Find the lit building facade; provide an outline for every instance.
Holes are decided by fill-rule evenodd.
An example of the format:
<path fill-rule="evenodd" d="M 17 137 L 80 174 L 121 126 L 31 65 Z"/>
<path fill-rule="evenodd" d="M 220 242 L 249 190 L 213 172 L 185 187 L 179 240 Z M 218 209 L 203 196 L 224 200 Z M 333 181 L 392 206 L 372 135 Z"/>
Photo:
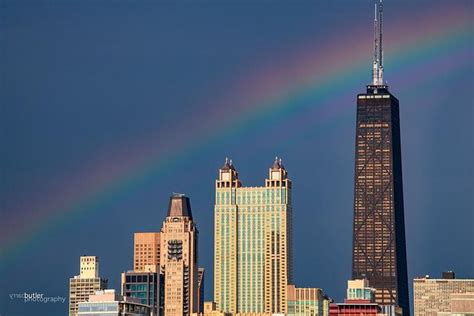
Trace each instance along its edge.
<path fill-rule="evenodd" d="M 174 194 L 170 199 L 167 216 L 164 221 L 160 236 L 161 246 L 161 258 L 160 260 L 161 272 L 164 284 L 164 315 L 188 315 L 199 312 L 197 251 L 198 232 L 193 220 L 189 198 L 181 194 Z"/>
<path fill-rule="evenodd" d="M 80 256 L 80 275 L 70 278 L 69 287 L 69 316 L 76 316 L 78 311 L 78 305 L 80 302 L 84 302 L 88 300 L 90 295 L 93 295 L 97 291 L 107 288 L 108 281 L 99 277 L 99 258 L 96 256 Z"/>
<path fill-rule="evenodd" d="M 214 241 L 214 298 L 220 311 L 231 313 L 287 313 L 287 286 L 292 283 L 292 227 L 291 182 L 280 160 L 276 159 L 269 171 L 269 175 L 263 187 L 243 187 L 238 177 L 238 173 L 232 163 L 228 159 L 220 170 L 215 184 L 216 194 L 215 198 Z"/>
<path fill-rule="evenodd" d="M 369 283 L 367 279 L 362 279 L 358 280 L 349 280 L 348 282 L 347 295 L 347 299 L 357 300 L 358 299 L 367 300 L 371 302 L 375 302 L 375 289 L 369 287 Z"/>
<path fill-rule="evenodd" d="M 451 312 L 453 303 L 456 310 L 458 305 L 461 305 L 460 299 L 463 296 L 452 296 L 456 294 L 459 295 L 464 293 L 469 294 L 474 294 L 474 279 L 456 279 L 453 274 L 451 278 L 433 279 L 429 278 L 429 276 L 421 278 L 416 278 L 413 283 L 414 295 L 414 312 L 416 316 L 435 316 L 439 313 L 447 312 Z M 469 299 L 469 296 L 464 297 Z"/>
<path fill-rule="evenodd" d="M 124 315 L 131 316 L 150 316 L 151 312 L 150 307 L 144 304 L 140 303 L 138 299 L 116 295 L 115 290 L 111 289 L 97 291 L 89 297 L 88 301 L 79 303 L 78 306 L 78 316 L 120 316 Z"/>
<path fill-rule="evenodd" d="M 199 313 L 193 313 L 192 316 L 232 316 L 232 314 L 230 313 L 225 313 L 221 311 L 218 310 L 216 303 L 212 301 L 213 302 L 211 302 L 208 301 L 203 303 L 203 310 Z"/>
<path fill-rule="evenodd" d="M 159 267 L 160 261 L 160 232 L 138 232 L 134 234 L 134 271 L 142 271 L 146 270 L 146 266 L 154 265 Z"/>
<path fill-rule="evenodd" d="M 288 309 L 287 316 L 328 316 L 325 313 L 324 302 L 325 304 L 325 298 L 321 289 L 317 288 L 298 288 L 293 285 L 288 285 Z"/>
<path fill-rule="evenodd" d="M 450 295 L 450 301 L 451 305 L 450 312 L 437 312 L 437 316 L 474 316 L 474 292 L 472 293 L 456 293 Z"/>
<path fill-rule="evenodd" d="M 404 213 L 399 105 L 399 101 L 388 89 L 383 80 L 382 21 L 382 0 L 376 0 L 375 34 L 375 49 L 373 71 L 373 83 L 367 86 L 366 93 L 357 95 L 357 111 L 356 134 L 353 239 L 352 279 L 368 278 L 371 286 L 376 289 L 375 301 L 381 305 L 402 307 L 404 316 L 410 315 L 408 287 Z"/>

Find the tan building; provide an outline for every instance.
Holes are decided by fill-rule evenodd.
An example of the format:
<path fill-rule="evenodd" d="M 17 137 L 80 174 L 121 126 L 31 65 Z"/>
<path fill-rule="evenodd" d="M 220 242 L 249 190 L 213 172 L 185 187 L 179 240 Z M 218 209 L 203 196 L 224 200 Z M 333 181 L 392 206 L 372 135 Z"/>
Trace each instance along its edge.
<path fill-rule="evenodd" d="M 134 271 L 144 271 L 147 269 L 146 266 L 159 266 L 160 262 L 160 232 L 138 232 L 134 234 Z"/>
<path fill-rule="evenodd" d="M 348 280 L 347 284 L 347 291 L 346 298 L 349 299 L 355 300 L 356 299 L 368 300 L 371 302 L 375 302 L 375 294 L 376 290 L 373 288 L 369 287 L 369 281 L 366 279 L 357 279 L 355 280 Z"/>
<path fill-rule="evenodd" d="M 474 292 L 469 292 L 471 293 L 461 293 L 451 294 L 451 312 L 454 313 L 468 314 L 474 315 Z"/>
<path fill-rule="evenodd" d="M 218 310 L 217 304 L 214 302 L 204 302 L 204 308 L 203 312 L 199 313 L 194 313 L 190 315 L 193 316 L 285 316 L 284 314 L 280 314 L 262 313 L 229 313 L 223 312 Z"/>
<path fill-rule="evenodd" d="M 130 297 L 117 295 L 114 289 L 107 289 L 105 290 L 97 291 L 89 297 L 88 301 L 78 303 L 78 316 L 93 316 L 118 316 L 122 315 L 133 316 L 142 316 L 151 314 L 151 310 L 149 306 L 141 303 L 139 299 Z"/>
<path fill-rule="evenodd" d="M 107 288 L 107 280 L 100 278 L 99 273 L 99 259 L 95 256 L 80 256 L 80 275 L 70 278 L 69 287 L 69 316 L 76 316 L 78 311 L 78 303 L 87 301 L 90 295 L 93 295 L 97 291 Z"/>
<path fill-rule="evenodd" d="M 471 316 L 474 315 L 474 292 L 470 292 L 472 293 L 463 293 L 451 294 L 451 312 L 455 315 L 467 315 Z"/>
<path fill-rule="evenodd" d="M 265 181 L 265 185 L 260 187 L 243 187 L 236 170 L 231 161 L 226 159 L 224 166 L 219 169 L 219 174 L 215 184 L 216 194 L 215 200 L 214 279 L 214 298 L 219 310 L 230 313 L 279 313 L 283 314 L 287 312 L 287 286 L 292 283 L 292 250 L 291 243 L 292 229 L 291 182 L 280 160 L 276 159 L 274 163 L 269 170 L 269 176 Z"/>
<path fill-rule="evenodd" d="M 181 194 L 174 194 L 170 199 L 168 212 L 161 231 L 161 257 L 160 261 L 161 271 L 164 281 L 164 315 L 188 315 L 199 312 L 197 251 L 198 231 L 193 221 L 189 198 Z"/>
<path fill-rule="evenodd" d="M 450 303 L 451 307 L 450 312 L 437 312 L 437 316 L 474 316 L 474 293 L 461 293 L 459 294 L 450 294 Z"/>
<path fill-rule="evenodd" d="M 451 308 L 466 303 L 461 303 L 458 296 L 453 296 L 453 294 L 472 293 L 474 292 L 474 279 L 455 279 L 452 273 L 449 278 L 435 279 L 430 279 L 429 276 L 422 278 L 418 278 L 414 279 L 414 311 L 416 316 L 436 316 L 440 313 L 451 312 Z"/>
<path fill-rule="evenodd" d="M 298 288 L 293 285 L 288 285 L 288 316 L 328 316 L 328 309 L 325 305 L 325 298 L 321 289 L 317 288 Z M 326 305 L 328 305 L 327 301 Z"/>
<path fill-rule="evenodd" d="M 204 302 L 204 306 L 203 311 L 199 313 L 194 313 L 190 315 L 192 316 L 233 316 L 229 313 L 225 313 L 218 310 L 215 302 Z"/>

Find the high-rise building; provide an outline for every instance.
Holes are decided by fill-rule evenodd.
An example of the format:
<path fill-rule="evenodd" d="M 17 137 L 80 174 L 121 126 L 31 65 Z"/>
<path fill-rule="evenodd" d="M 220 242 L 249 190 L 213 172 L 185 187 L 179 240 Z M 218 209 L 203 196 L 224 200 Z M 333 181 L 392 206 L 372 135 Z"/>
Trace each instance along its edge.
<path fill-rule="evenodd" d="M 161 258 L 160 260 L 161 272 L 164 284 L 164 315 L 188 315 L 199 312 L 198 287 L 198 268 L 197 263 L 198 243 L 198 231 L 193 221 L 189 198 L 181 194 L 173 194 L 170 200 L 167 216 L 164 221 L 160 236 L 161 242 Z"/>
<path fill-rule="evenodd" d="M 153 267 L 157 266 L 149 266 L 151 270 L 145 271 L 133 271 L 123 272 L 121 275 L 121 296 L 135 298 L 142 304 L 150 307 L 151 315 L 152 316 L 162 315 L 162 302 L 161 298 L 162 290 L 162 282 L 160 282 L 160 274 Z"/>
<path fill-rule="evenodd" d="M 461 301 L 469 302 L 469 294 L 474 294 L 474 279 L 454 279 L 454 273 L 450 274 L 442 274 L 448 278 L 436 279 L 432 279 L 428 276 L 421 278 L 415 278 L 413 283 L 414 295 L 414 314 L 417 316 L 435 316 L 441 313 L 452 312 L 453 307 L 461 311 L 465 303 Z M 466 297 L 458 296 L 463 293 L 467 295 Z M 474 310 L 469 311 L 474 314 Z"/>
<path fill-rule="evenodd" d="M 243 187 L 238 177 L 238 173 L 231 161 L 226 159 L 224 166 L 220 168 L 215 185 L 216 190 L 214 228 L 215 239 L 214 250 L 214 296 L 218 310 L 228 313 L 287 313 L 287 286 L 292 283 L 292 227 L 291 182 L 285 169 L 280 160 L 276 159 L 274 163 L 269 170 L 269 176 L 265 181 L 265 185 L 260 187 Z"/>
<path fill-rule="evenodd" d="M 357 95 L 356 145 L 355 152 L 355 174 L 352 279 L 368 279 L 372 287 L 376 289 L 375 300 L 379 305 L 396 306 L 402 307 L 404 316 L 410 314 L 409 304 L 405 236 L 403 190 L 399 110 L 399 101 L 389 90 L 383 80 L 382 21 L 382 0 L 376 0 L 375 34 L 375 46 L 372 82 L 367 88 L 366 93 Z"/>
<path fill-rule="evenodd" d="M 90 295 L 93 295 L 97 291 L 107 288 L 108 281 L 99 277 L 99 260 L 97 256 L 80 256 L 80 275 L 70 278 L 69 287 L 69 316 L 76 316 L 78 311 L 78 303 L 87 301 Z"/>
<path fill-rule="evenodd" d="M 160 232 L 138 232 L 134 234 L 134 252 L 133 271 L 123 272 L 121 276 L 121 296 L 130 297 L 139 299 L 141 303 L 150 306 L 151 316 L 162 315 L 163 303 L 161 299 L 162 291 L 162 282 L 160 282 L 160 237 Z"/>
<path fill-rule="evenodd" d="M 87 301 L 78 303 L 78 316 L 120 316 L 124 315 L 131 316 L 148 316 L 152 315 L 149 306 L 141 303 L 139 299 L 128 297 L 123 297 L 116 294 L 114 289 L 99 290 L 92 294 Z"/>
<path fill-rule="evenodd" d="M 142 271 L 146 270 L 146 266 L 152 265 L 159 266 L 160 262 L 160 232 L 138 232 L 134 234 L 134 271 Z"/>

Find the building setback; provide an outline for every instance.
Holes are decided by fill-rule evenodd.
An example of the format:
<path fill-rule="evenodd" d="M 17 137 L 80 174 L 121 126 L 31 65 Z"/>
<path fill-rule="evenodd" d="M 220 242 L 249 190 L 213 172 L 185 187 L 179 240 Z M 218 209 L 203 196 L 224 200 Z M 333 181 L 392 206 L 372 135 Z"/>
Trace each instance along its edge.
<path fill-rule="evenodd" d="M 160 261 L 160 232 L 138 232 L 134 234 L 134 271 L 143 271 L 147 270 L 146 266 L 154 265 L 159 267 Z"/>
<path fill-rule="evenodd" d="M 129 316 L 147 316 L 151 315 L 149 306 L 140 303 L 138 299 L 116 295 L 114 288 L 101 291 L 96 291 L 95 294 L 90 296 L 87 302 L 82 302 L 78 304 L 78 316 L 120 316 L 124 315 Z"/>
<path fill-rule="evenodd" d="M 76 316 L 78 312 L 78 303 L 87 301 L 90 295 L 92 295 L 97 291 L 102 290 L 107 288 L 108 281 L 99 277 L 99 258 L 96 256 L 80 256 L 80 275 L 70 278 L 69 287 L 69 316 Z"/>
<path fill-rule="evenodd" d="M 226 159 L 225 164 L 219 170 L 218 178 L 215 184 L 216 194 L 215 199 L 214 238 L 214 297 L 218 310 L 227 313 L 287 313 L 287 286 L 292 283 L 292 227 L 291 182 L 285 169 L 280 160 L 276 159 L 274 163 L 269 170 L 269 175 L 263 187 L 243 187 L 238 177 L 238 173 L 231 161 Z"/>
<path fill-rule="evenodd" d="M 368 279 L 375 291 L 375 302 L 381 305 L 396 307 L 401 307 L 405 316 L 410 315 L 408 288 L 402 177 L 401 142 L 400 135 L 399 100 L 389 92 L 388 87 L 383 81 L 382 20 L 382 0 L 376 0 L 375 33 L 375 45 L 372 84 L 368 85 L 366 93 L 357 95 L 357 111 L 355 161 L 353 243 L 352 279 Z"/>

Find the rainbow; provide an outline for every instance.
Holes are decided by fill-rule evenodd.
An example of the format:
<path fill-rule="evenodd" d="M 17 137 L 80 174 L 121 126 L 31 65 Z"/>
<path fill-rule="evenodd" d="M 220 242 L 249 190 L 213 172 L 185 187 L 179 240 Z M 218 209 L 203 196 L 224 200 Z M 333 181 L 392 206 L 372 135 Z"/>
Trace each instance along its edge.
<path fill-rule="evenodd" d="M 121 193 L 139 190 L 150 180 L 166 173 L 173 167 L 214 144 L 221 143 L 230 135 L 246 132 L 282 116 L 296 122 L 315 106 L 323 108 L 322 120 L 330 120 L 346 110 L 345 105 L 333 106 L 338 103 L 332 97 L 340 92 L 340 88 L 347 81 L 369 80 L 371 49 L 361 38 L 369 38 L 366 28 L 352 30 L 350 34 L 338 34 L 339 38 L 307 51 L 292 51 L 283 53 L 287 64 L 277 67 L 268 65 L 229 85 L 229 93 L 216 101 L 207 103 L 198 108 L 206 113 L 190 113 L 190 119 L 198 116 L 204 120 L 190 120 L 183 122 L 188 133 L 174 136 L 157 133 L 148 138 L 122 144 L 107 153 L 102 153 L 98 158 L 68 177 L 68 181 L 57 179 L 57 187 L 51 190 L 47 198 L 25 198 L 26 203 L 7 210 L 0 234 L 0 252 L 3 266 L 14 262 L 16 257 L 29 247 L 33 247 L 36 237 L 46 233 L 52 227 L 60 225 L 97 210 L 99 205 L 117 198 Z M 411 69 L 413 75 L 401 89 L 406 88 L 411 84 L 419 84 L 432 79 L 440 68 L 432 65 L 443 65 L 446 71 L 464 66 L 469 58 L 469 45 L 472 41 L 470 15 L 461 7 L 453 6 L 449 11 L 434 9 L 419 20 L 397 26 L 396 30 L 386 32 L 387 44 L 386 68 L 388 77 L 402 77 Z M 231 109 L 233 115 L 227 115 Z"/>

